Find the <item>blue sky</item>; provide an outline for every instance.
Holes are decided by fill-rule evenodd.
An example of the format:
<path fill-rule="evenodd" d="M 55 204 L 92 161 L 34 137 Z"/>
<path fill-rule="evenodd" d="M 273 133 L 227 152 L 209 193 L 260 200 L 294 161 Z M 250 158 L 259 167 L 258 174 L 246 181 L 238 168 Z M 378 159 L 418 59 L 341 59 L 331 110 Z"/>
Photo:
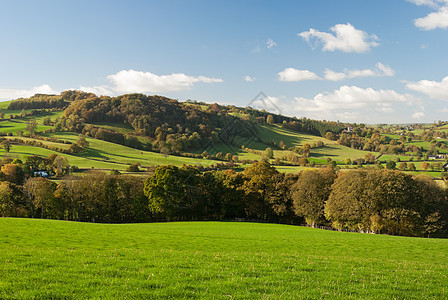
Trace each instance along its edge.
<path fill-rule="evenodd" d="M 79 89 L 106 95 L 115 95 L 134 92 L 163 95 L 183 101 L 189 99 L 222 104 L 248 105 L 259 92 L 266 94 L 265 107 L 292 116 L 365 123 L 396 123 L 429 122 L 448 119 L 448 0 L 369 0 L 259 1 L 0 1 L 0 101 L 29 96 L 35 93 L 57 93 L 69 89 Z"/>

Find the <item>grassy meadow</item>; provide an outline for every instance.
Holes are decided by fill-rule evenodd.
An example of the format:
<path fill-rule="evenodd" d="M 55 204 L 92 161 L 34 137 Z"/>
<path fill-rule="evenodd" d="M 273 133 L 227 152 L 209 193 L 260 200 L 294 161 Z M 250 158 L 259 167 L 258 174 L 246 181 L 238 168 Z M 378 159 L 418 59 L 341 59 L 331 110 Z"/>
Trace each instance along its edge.
<path fill-rule="evenodd" d="M 252 299 L 267 298 L 304 299 L 336 298 L 343 299 L 390 298 L 401 299 L 440 299 L 448 297 L 448 240 L 413 238 L 338 232 L 284 225 L 247 223 L 199 222 L 109 225 L 46 220 L 1 218 L 0 226 L 0 299 L 7 299 L 79 299 L 92 298 L 103 299 L 118 298 L 141 299 L 180 298 Z"/>

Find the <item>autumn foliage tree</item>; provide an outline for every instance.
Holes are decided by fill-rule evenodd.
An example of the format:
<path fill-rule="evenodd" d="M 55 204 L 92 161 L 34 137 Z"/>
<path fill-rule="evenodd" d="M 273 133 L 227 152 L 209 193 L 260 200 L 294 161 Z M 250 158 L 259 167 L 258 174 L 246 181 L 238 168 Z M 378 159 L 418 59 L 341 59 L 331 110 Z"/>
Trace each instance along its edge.
<path fill-rule="evenodd" d="M 22 168 L 19 165 L 15 164 L 5 164 L 1 166 L 1 168 L 0 177 L 9 182 L 19 185 L 23 184 L 24 179 L 25 175 Z"/>
<path fill-rule="evenodd" d="M 331 187 L 336 177 L 334 172 L 332 169 L 326 168 L 327 169 L 313 170 L 305 170 L 301 172 L 297 182 L 296 182 L 292 188 L 292 198 L 296 215 L 304 217 L 308 225 L 314 226 L 324 220 L 324 205 L 331 192 Z"/>
<path fill-rule="evenodd" d="M 429 178 L 413 177 L 398 171 L 388 170 L 367 171 L 362 170 L 355 172 L 348 172 L 339 177 L 334 183 L 331 194 L 325 206 L 325 213 L 328 219 L 334 223 L 336 227 L 345 227 L 367 231 L 400 235 L 414 235 L 418 236 L 429 233 L 424 229 L 429 223 L 442 216 L 447 207 L 444 192 Z"/>

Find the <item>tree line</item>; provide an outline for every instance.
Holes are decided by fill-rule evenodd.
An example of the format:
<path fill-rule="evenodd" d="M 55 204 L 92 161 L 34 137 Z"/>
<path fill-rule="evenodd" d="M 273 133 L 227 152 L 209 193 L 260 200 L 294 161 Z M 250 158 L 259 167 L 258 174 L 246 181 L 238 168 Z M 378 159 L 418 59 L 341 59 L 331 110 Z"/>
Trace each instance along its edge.
<path fill-rule="evenodd" d="M 39 177 L 30 177 L 24 181 L 14 179 L 12 163 L 3 165 L 1 169 L 0 196 L 0 212 L 2 216 L 12 216 L 59 219 L 92 222 L 120 223 L 125 222 L 181 221 L 202 220 L 230 220 L 241 219 L 281 223 L 331 226 L 337 229 L 349 229 L 354 231 L 412 236 L 448 237 L 448 191 L 426 175 L 412 176 L 393 170 L 361 170 L 336 173 L 332 168 L 305 170 L 298 174 L 287 174 L 279 172 L 266 161 L 256 163 L 239 173 L 232 170 L 217 170 L 201 172 L 199 168 L 192 166 L 158 166 L 148 178 L 127 175 L 95 173 L 66 177 L 58 183 Z"/>
<path fill-rule="evenodd" d="M 80 91 L 65 91 L 59 95 L 37 94 L 28 98 L 20 98 L 13 101 L 12 100 L 8 107 L 8 110 L 31 109 L 65 109 L 70 103 L 72 101 L 80 100 L 90 98 L 96 96 L 93 94 Z"/>

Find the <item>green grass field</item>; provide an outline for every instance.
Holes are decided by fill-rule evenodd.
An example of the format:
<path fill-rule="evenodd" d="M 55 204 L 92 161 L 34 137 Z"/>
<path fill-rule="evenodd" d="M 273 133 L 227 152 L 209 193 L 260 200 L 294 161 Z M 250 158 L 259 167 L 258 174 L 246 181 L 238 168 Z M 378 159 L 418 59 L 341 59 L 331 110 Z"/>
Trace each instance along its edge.
<path fill-rule="evenodd" d="M 38 155 L 46 157 L 53 153 L 67 158 L 68 162 L 81 168 L 109 169 L 124 170 L 131 164 L 135 163 L 139 163 L 143 166 L 156 165 L 166 165 L 170 164 L 180 166 L 183 164 L 200 165 L 205 166 L 221 162 L 217 161 L 204 159 L 198 159 L 169 155 L 165 156 L 159 153 L 143 151 L 95 139 L 87 138 L 90 144 L 86 151 L 80 154 L 74 155 L 63 154 L 58 152 L 42 148 L 26 145 L 13 145 L 9 153 L 6 153 L 4 149 L 0 149 L 0 155 L 15 158 L 19 158 L 25 161 L 26 157 L 33 155 Z M 59 133 L 56 135 L 51 134 L 46 136 L 56 136 L 68 140 L 76 141 L 78 135 L 73 133 Z M 64 143 L 61 148 L 67 147 Z M 42 142 L 46 144 L 51 142 Z"/>
<path fill-rule="evenodd" d="M 290 147 L 301 146 L 307 143 L 311 145 L 316 142 L 322 141 L 326 144 L 332 142 L 322 137 L 312 135 L 304 133 L 301 133 L 284 128 L 278 125 L 260 125 L 260 136 L 263 142 L 268 143 L 275 141 L 279 142 L 283 141 L 288 149 Z"/>
<path fill-rule="evenodd" d="M 328 144 L 323 147 L 316 148 L 311 150 L 310 156 L 314 157 L 325 158 L 330 158 L 336 161 L 343 161 L 347 158 L 354 159 L 364 158 L 368 153 L 372 153 L 374 156 L 378 156 L 379 152 L 365 151 L 354 149 L 337 144 Z"/>
<path fill-rule="evenodd" d="M 13 132 L 11 133 L 16 133 L 21 130 L 21 131 L 25 132 L 26 130 L 27 124 L 25 120 L 23 119 L 17 119 L 15 120 L 4 120 L 0 121 L 0 132 L 8 133 Z M 38 125 L 37 124 L 36 131 L 44 131 L 48 129 L 52 128 L 52 126 Z"/>
<path fill-rule="evenodd" d="M 109 299 L 113 298 L 140 299 L 180 298 L 225 299 L 319 299 L 324 298 L 357 299 L 377 298 L 390 299 L 443 299 L 448 297 L 448 240 L 413 238 L 337 232 L 283 225 L 246 223 L 200 222 L 108 225 L 31 219 L 15 219 L 1 218 L 0 226 L 0 299 Z"/>
<path fill-rule="evenodd" d="M 87 137 L 86 139 L 90 145 L 85 151 L 77 155 L 82 158 L 101 160 L 105 162 L 111 162 L 120 163 L 126 165 L 126 164 L 139 163 L 145 166 L 152 165 L 164 165 L 171 164 L 179 166 L 183 164 L 202 165 L 204 166 L 214 164 L 221 161 L 217 161 L 204 159 L 196 159 L 192 158 L 169 155 L 166 156 L 162 154 L 154 152 L 144 151 L 92 138 Z M 56 137 L 74 142 L 78 139 L 78 134 L 67 132 L 60 132 L 47 134 L 44 136 Z"/>

